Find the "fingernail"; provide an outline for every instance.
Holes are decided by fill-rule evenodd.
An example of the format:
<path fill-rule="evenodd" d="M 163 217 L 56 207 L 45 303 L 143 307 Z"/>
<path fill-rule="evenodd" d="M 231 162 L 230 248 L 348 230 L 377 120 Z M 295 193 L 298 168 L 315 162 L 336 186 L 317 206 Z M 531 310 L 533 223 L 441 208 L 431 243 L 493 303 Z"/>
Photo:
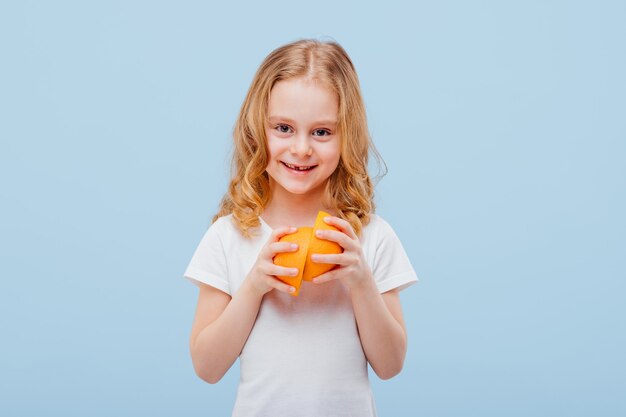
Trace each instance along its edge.
<path fill-rule="evenodd" d="M 289 292 L 293 293 L 295 290 L 295 288 L 294 287 L 290 287 L 289 290 Z"/>
<path fill-rule="evenodd" d="M 297 231 L 297 227 L 292 227 L 291 226 L 290 231 L 294 232 Z"/>
<path fill-rule="evenodd" d="M 324 221 L 330 221 L 330 217 L 324 217 Z"/>
<path fill-rule="evenodd" d="M 290 245 L 291 249 L 297 249 L 298 247 L 298 245 L 296 244 L 292 244 Z"/>
<path fill-rule="evenodd" d="M 316 230 L 316 236 L 322 236 L 322 231 L 318 230 L 317 232 Z"/>

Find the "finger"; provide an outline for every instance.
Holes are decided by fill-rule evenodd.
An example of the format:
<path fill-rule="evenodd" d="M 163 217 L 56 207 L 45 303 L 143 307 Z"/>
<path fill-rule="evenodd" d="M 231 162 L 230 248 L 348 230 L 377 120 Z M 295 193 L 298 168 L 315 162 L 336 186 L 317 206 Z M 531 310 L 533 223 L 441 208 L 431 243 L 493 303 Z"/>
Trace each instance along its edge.
<path fill-rule="evenodd" d="M 281 276 L 288 277 L 293 277 L 297 276 L 299 271 L 298 268 L 294 268 L 281 266 L 277 265 L 273 265 L 273 266 L 269 275 Z"/>
<path fill-rule="evenodd" d="M 270 251 L 272 258 L 278 253 L 285 252 L 293 252 L 297 251 L 299 247 L 298 244 L 291 242 L 274 242 L 269 245 Z"/>
<path fill-rule="evenodd" d="M 311 255 L 311 259 L 314 263 L 329 264 L 333 264 L 345 266 L 349 263 L 344 254 L 321 254 L 315 253 Z"/>
<path fill-rule="evenodd" d="M 281 237 L 285 235 L 295 233 L 298 228 L 286 226 L 273 230 L 267 242 L 262 249 L 264 256 L 268 256 L 272 257 L 277 252 L 272 252 L 271 245 L 276 242 L 278 242 Z"/>
<path fill-rule="evenodd" d="M 332 270 L 313 278 L 312 282 L 315 284 L 322 284 L 333 280 L 337 278 L 337 274 L 335 271 L 337 270 Z"/>
<path fill-rule="evenodd" d="M 316 237 L 320 239 L 332 241 L 338 243 L 343 248 L 347 250 L 354 250 L 354 242 L 344 233 L 339 231 L 331 230 L 316 230 Z"/>
<path fill-rule="evenodd" d="M 295 292 L 295 287 L 285 283 L 282 281 L 276 278 L 272 278 L 271 281 L 270 286 L 280 291 L 290 294 L 294 292 Z"/>
<path fill-rule="evenodd" d="M 296 227 L 284 226 L 286 227 L 281 227 L 274 230 L 273 231 L 270 237 L 270 241 L 277 241 L 283 236 L 289 234 L 295 233 L 298 229 Z"/>
<path fill-rule="evenodd" d="M 328 216 L 323 219 L 325 223 L 336 227 L 348 236 L 353 239 L 358 239 L 352 227 L 349 222 L 343 219 L 339 218 L 335 216 Z"/>

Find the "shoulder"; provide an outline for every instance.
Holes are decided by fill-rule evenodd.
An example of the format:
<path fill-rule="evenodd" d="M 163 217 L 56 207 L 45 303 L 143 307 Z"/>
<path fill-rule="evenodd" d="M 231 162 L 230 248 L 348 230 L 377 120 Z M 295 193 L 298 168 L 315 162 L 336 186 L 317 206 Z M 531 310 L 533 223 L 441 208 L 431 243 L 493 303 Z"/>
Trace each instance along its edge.
<path fill-rule="evenodd" d="M 370 213 L 370 219 L 368 224 L 363 227 L 362 232 L 364 239 L 375 239 L 386 234 L 393 233 L 393 229 L 389 223 L 381 216 L 375 213 Z"/>
<path fill-rule="evenodd" d="M 252 231 L 253 238 L 249 239 L 246 239 L 238 226 L 232 213 L 219 217 L 212 225 L 220 235 L 224 241 L 239 243 L 250 242 L 254 242 L 263 237 L 264 230 L 262 225 L 257 228 L 251 229 Z"/>
<path fill-rule="evenodd" d="M 371 224 L 372 228 L 371 233 L 373 237 L 372 242 L 367 244 L 372 256 L 372 272 L 380 293 L 384 293 L 393 289 L 400 291 L 417 281 L 417 277 L 404 246 L 396 232 L 394 230 L 390 222 L 380 216 L 373 216 Z"/>
<path fill-rule="evenodd" d="M 235 226 L 233 222 L 233 218 L 232 213 L 227 215 L 222 216 L 217 219 L 210 225 L 210 229 L 214 229 L 220 236 L 224 237 L 230 234 L 235 230 Z"/>
<path fill-rule="evenodd" d="M 222 227 L 232 222 L 232 213 L 230 213 L 230 214 L 219 217 L 216 220 L 212 225 L 213 226 Z"/>
<path fill-rule="evenodd" d="M 390 223 L 386 219 L 375 213 L 370 215 L 370 222 L 363 228 L 362 235 L 362 244 L 370 249 L 375 255 L 379 255 L 388 250 L 396 250 L 398 246 L 401 246 L 402 244 L 398 235 Z"/>
<path fill-rule="evenodd" d="M 376 213 L 370 213 L 369 218 L 369 223 L 363 226 L 361 232 L 360 241 L 367 257 L 375 257 L 382 242 L 386 240 L 391 228 L 386 220 Z"/>
<path fill-rule="evenodd" d="M 211 242 L 220 243 L 227 238 L 229 231 L 228 223 L 230 222 L 225 218 L 228 216 L 223 216 L 216 219 L 213 223 L 209 223 L 204 232 L 203 241 Z"/>

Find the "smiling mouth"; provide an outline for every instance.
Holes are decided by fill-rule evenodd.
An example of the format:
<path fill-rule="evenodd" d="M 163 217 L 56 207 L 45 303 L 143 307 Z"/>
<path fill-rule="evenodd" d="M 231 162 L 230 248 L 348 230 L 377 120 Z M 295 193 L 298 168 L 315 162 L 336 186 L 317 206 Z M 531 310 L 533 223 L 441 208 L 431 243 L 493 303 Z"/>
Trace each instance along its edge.
<path fill-rule="evenodd" d="M 318 165 L 308 166 L 299 166 L 288 164 L 282 161 L 281 162 L 282 164 L 289 168 L 293 170 L 300 171 L 309 171 L 316 167 Z"/>

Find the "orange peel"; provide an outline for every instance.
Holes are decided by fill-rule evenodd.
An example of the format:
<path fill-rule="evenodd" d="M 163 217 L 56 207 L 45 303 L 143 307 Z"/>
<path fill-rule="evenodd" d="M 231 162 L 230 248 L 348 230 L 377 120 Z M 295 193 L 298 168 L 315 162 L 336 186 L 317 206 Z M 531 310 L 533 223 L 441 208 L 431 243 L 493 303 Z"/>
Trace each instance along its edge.
<path fill-rule="evenodd" d="M 312 279 L 334 268 L 336 264 L 318 263 L 311 261 L 311 254 L 315 253 L 322 254 L 338 254 L 343 252 L 343 247 L 333 241 L 317 238 L 314 233 L 318 230 L 333 230 L 340 231 L 339 229 L 324 222 L 324 217 L 331 215 L 323 211 L 319 211 L 315 223 L 313 227 L 299 227 L 296 232 L 282 236 L 278 241 L 285 242 L 292 242 L 298 244 L 298 250 L 293 252 L 281 252 L 275 255 L 273 259 L 274 264 L 285 267 L 298 269 L 298 275 L 294 276 L 275 276 L 280 280 L 294 287 L 295 291 L 290 295 L 298 296 L 302 281 L 312 281 Z"/>

